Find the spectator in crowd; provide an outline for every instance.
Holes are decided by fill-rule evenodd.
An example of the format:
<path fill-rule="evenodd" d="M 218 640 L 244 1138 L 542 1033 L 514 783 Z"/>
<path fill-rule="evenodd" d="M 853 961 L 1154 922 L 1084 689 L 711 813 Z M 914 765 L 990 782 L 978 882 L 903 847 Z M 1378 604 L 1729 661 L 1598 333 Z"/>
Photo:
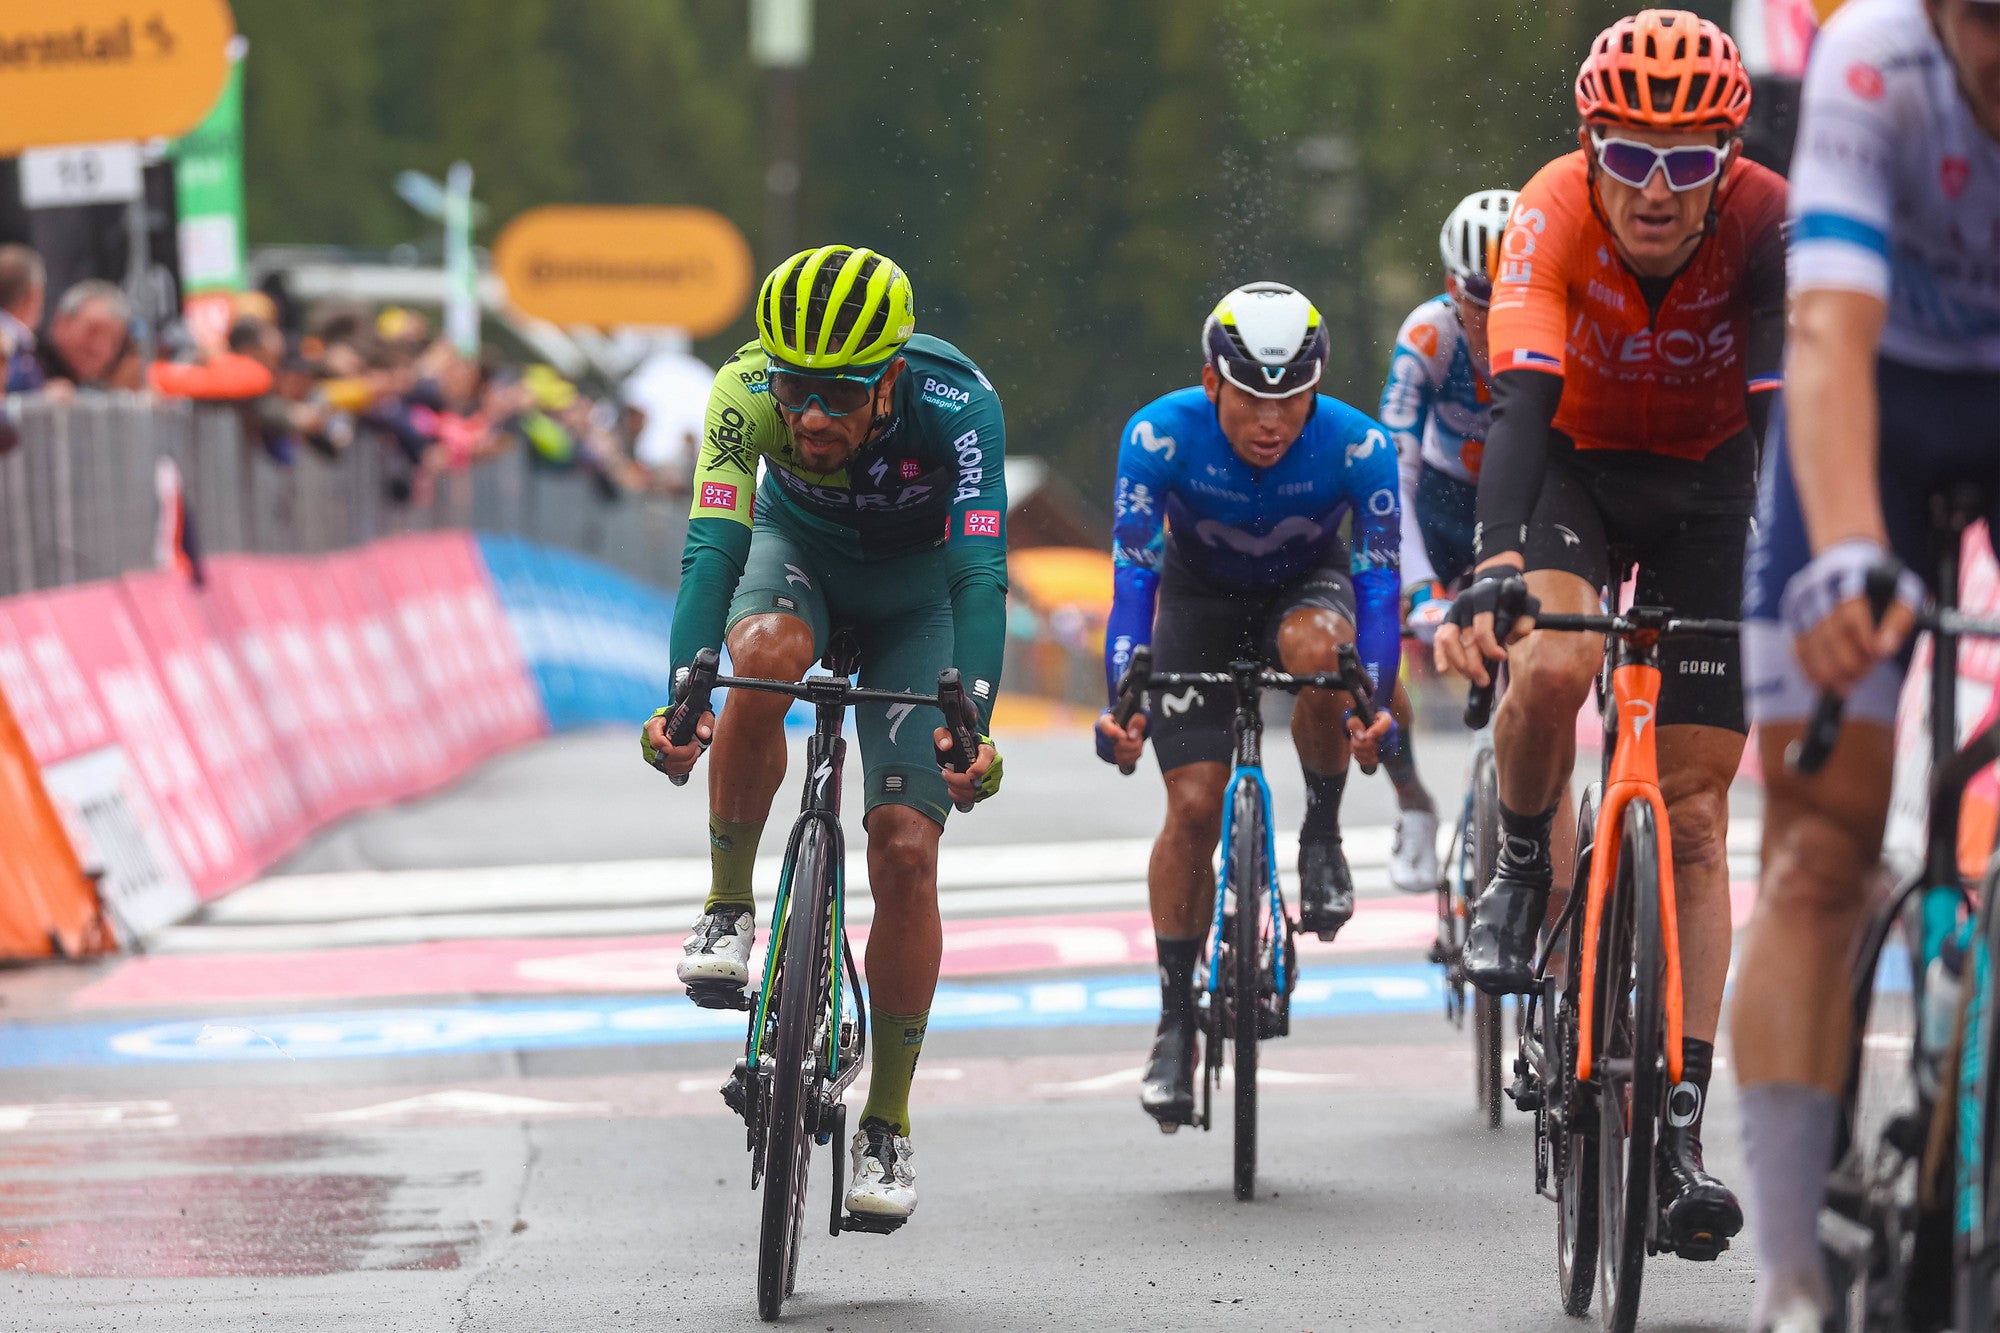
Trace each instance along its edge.
<path fill-rule="evenodd" d="M 28 392 L 41 388 L 45 378 L 36 357 L 37 335 L 44 313 L 46 289 L 46 269 L 38 253 L 24 244 L 0 245 L 0 355 L 4 355 L 4 382 L 0 387 L 6 393 Z"/>
<path fill-rule="evenodd" d="M 639 418 L 633 452 L 637 462 L 645 471 L 648 488 L 667 494 L 688 494 L 703 430 L 706 407 L 715 371 L 685 351 L 666 347 L 648 356 L 626 379 L 621 390 L 622 400 Z"/>
<path fill-rule="evenodd" d="M 254 316 L 243 316 L 231 324 L 224 353 L 194 362 L 156 362 L 148 368 L 149 385 L 156 393 L 202 401 L 247 402 L 273 392 L 275 370 L 285 348 L 282 333 Z"/>
<path fill-rule="evenodd" d="M 35 353 L 46 381 L 81 388 L 138 389 L 143 376 L 137 346 L 131 331 L 131 311 L 123 293 L 115 284 L 99 279 L 87 279 L 73 285 L 60 297 L 44 338 L 40 340 Z"/>

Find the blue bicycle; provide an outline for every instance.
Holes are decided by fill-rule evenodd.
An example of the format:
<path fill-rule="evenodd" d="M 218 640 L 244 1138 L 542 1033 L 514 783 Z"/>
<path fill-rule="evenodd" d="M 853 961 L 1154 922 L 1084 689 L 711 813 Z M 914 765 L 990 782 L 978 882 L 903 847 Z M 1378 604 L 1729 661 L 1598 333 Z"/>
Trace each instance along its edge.
<path fill-rule="evenodd" d="M 1234 695 L 1232 775 L 1225 793 L 1220 865 L 1212 928 L 1196 978 L 1197 1025 L 1202 1037 L 1202 1095 L 1195 1125 L 1210 1130 L 1212 1093 L 1224 1070 L 1223 1047 L 1230 1045 L 1234 1069 L 1234 1196 L 1240 1201 L 1254 1198 L 1257 1154 L 1257 1073 L 1259 1040 L 1289 1035 L 1290 997 L 1297 984 L 1296 923 L 1288 911 L 1278 876 L 1271 793 L 1261 766 L 1261 695 L 1266 689 L 1290 693 L 1309 688 L 1347 691 L 1353 699 L 1355 715 L 1367 726 L 1374 720 L 1369 680 L 1352 645 L 1340 647 L 1337 672 L 1297 674 L 1267 670 L 1257 661 L 1233 661 L 1226 672 L 1153 673 L 1150 647 L 1137 647 L 1121 683 L 1114 717 L 1122 728 L 1140 708 L 1147 690 L 1228 687 Z"/>

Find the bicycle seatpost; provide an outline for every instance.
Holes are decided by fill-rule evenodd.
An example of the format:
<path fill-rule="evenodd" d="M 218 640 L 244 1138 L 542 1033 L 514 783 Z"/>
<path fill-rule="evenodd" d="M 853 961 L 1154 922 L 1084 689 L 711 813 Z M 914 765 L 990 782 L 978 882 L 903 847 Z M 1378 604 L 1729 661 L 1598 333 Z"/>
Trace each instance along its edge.
<path fill-rule="evenodd" d="M 1494 641 L 1503 643 L 1515 622 L 1526 609 L 1528 593 L 1524 579 L 1517 574 L 1504 580 L 1493 617 Z M 1469 688 L 1463 719 L 1468 728 L 1476 731 L 1485 727 L 1490 718 L 1501 662 L 1497 659 L 1487 659 L 1488 682 L 1484 685 L 1474 684 Z"/>
<path fill-rule="evenodd" d="M 1119 685 L 1118 700 L 1113 712 L 1113 722 L 1123 731 L 1142 706 L 1145 691 L 1144 682 L 1150 677 L 1152 660 L 1150 645 L 1141 645 L 1134 648 Z M 1119 765 L 1121 774 L 1129 776 L 1137 765 Z"/>
<path fill-rule="evenodd" d="M 1828 760 L 1842 727 L 1845 699 L 1829 691 L 1820 694 L 1804 734 L 1787 747 L 1786 762 L 1792 771 L 1802 776 L 1810 776 L 1819 772 Z M 1888 564 L 1878 564 L 1867 571 L 1864 585 L 1873 623 L 1879 626 L 1895 596 L 1899 568 Z"/>
<path fill-rule="evenodd" d="M 684 670 L 675 707 L 667 719 L 666 736 L 670 746 L 680 747 L 692 740 L 701 717 L 710 710 L 711 695 L 719 672 L 720 655 L 714 648 L 704 648 L 696 656 L 692 664 Z M 673 786 L 683 786 L 689 781 L 690 774 L 669 775 Z"/>
<path fill-rule="evenodd" d="M 938 680 L 939 706 L 944 715 L 946 728 L 950 734 L 949 748 L 938 756 L 940 765 L 961 773 L 967 772 L 977 759 L 979 744 L 977 725 L 977 713 L 963 689 L 960 673 L 956 668 L 948 668 L 940 672 Z M 972 802 L 953 802 L 960 812 L 970 812 L 974 806 Z"/>

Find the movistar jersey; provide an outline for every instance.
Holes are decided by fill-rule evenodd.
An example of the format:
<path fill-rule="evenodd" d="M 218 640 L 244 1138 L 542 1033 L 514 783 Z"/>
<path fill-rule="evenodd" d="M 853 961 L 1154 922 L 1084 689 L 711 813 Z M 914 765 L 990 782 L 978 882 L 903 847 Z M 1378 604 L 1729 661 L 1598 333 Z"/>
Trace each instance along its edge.
<path fill-rule="evenodd" d="M 1368 415 L 1321 394 L 1302 434 L 1273 468 L 1256 469 L 1234 453 L 1202 388 L 1192 387 L 1163 396 L 1137 413 L 1125 427 L 1114 499 L 1114 602 L 1106 632 L 1106 680 L 1113 694 L 1134 646 L 1150 643 L 1161 566 L 1169 547 L 1180 566 L 1211 586 L 1253 594 L 1276 589 L 1323 565 L 1339 539 L 1342 516 L 1353 513 L 1351 567 L 1359 613 L 1358 651 L 1377 683 L 1395 680 L 1400 658 L 1398 555 L 1400 512 L 1396 456 L 1385 429 Z"/>
<path fill-rule="evenodd" d="M 1922 368 L 1947 372 L 2000 370 L 2000 147 L 1975 123 L 1921 0 L 1854 0 L 1839 11 L 1815 42 L 1804 89 L 1801 127 L 1791 181 L 1790 290 L 1846 289 L 1880 297 L 1890 306 L 1880 348 L 1885 356 Z"/>
<path fill-rule="evenodd" d="M 1443 294 L 1415 308 L 1400 328 L 1378 414 L 1397 444 L 1404 531 L 1401 549 L 1401 575 L 1405 585 L 1436 580 L 1416 519 L 1415 494 L 1421 468 L 1427 465 L 1461 482 L 1476 483 L 1481 455 L 1491 419 L 1490 385 L 1474 366 L 1464 330 L 1450 297 Z"/>
<path fill-rule="evenodd" d="M 843 470 L 822 475 L 806 468 L 765 383 L 769 359 L 756 341 L 743 345 L 718 373 L 708 402 L 705 435 L 693 481 L 693 504 L 673 625 L 672 654 L 676 668 L 722 640 L 725 616 L 751 542 L 753 504 L 784 513 L 786 521 L 851 558 L 868 562 L 945 545 L 955 632 L 954 662 L 987 717 L 998 686 L 1004 646 L 1006 567 L 1003 415 L 998 396 L 978 367 L 948 342 L 918 334 L 901 352 L 907 363 L 894 389 L 894 416 Z M 759 459 L 766 464 L 762 486 L 756 481 Z"/>

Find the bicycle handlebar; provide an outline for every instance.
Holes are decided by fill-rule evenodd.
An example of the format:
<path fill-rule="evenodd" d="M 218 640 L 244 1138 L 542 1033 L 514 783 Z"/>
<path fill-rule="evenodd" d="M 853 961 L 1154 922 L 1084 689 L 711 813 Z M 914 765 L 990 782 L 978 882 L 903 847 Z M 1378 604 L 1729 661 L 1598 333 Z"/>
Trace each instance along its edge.
<path fill-rule="evenodd" d="M 1355 712 L 1365 726 L 1373 726 L 1376 711 L 1372 703 L 1373 686 L 1353 644 L 1345 643 L 1336 651 L 1340 669 L 1333 672 L 1293 673 L 1263 669 L 1249 677 L 1257 688 L 1293 693 L 1306 689 L 1347 691 L 1353 700 Z M 1193 686 L 1236 686 L 1239 676 L 1230 672 L 1152 672 L 1150 646 L 1136 646 L 1118 688 L 1118 699 L 1111 716 L 1121 730 L 1138 711 L 1148 688 L 1171 689 Z M 1120 765 L 1121 774 L 1130 775 L 1135 768 Z M 1368 766 L 1363 770 L 1372 774 L 1377 766 Z"/>
<path fill-rule="evenodd" d="M 856 686 L 843 677 L 825 675 L 790 681 L 739 677 L 719 674 L 719 655 L 715 649 L 703 649 L 683 675 L 665 731 L 670 745 L 685 746 L 693 737 L 700 718 L 710 711 L 710 697 L 714 689 L 739 689 L 783 695 L 815 704 L 828 703 L 841 707 L 869 703 L 931 707 L 942 712 L 952 736 L 950 748 L 938 758 L 941 766 L 963 774 L 976 760 L 979 747 L 977 713 L 965 691 L 957 668 L 940 671 L 937 694 L 929 695 Z M 690 774 L 669 775 L 675 786 L 685 785 Z M 971 810 L 970 803 L 957 805 L 962 812 Z"/>
<path fill-rule="evenodd" d="M 1736 637 L 1741 629 L 1741 622 L 1721 619 L 1672 618 L 1655 625 L 1634 620 L 1625 616 L 1549 613 L 1535 617 L 1534 629 L 1556 632 L 1588 632 L 1624 636 L 1650 630 L 1664 637 L 1679 635 L 1695 635 L 1717 637 Z"/>
<path fill-rule="evenodd" d="M 1515 621 L 1525 611 L 1528 595 L 1524 578 L 1517 574 L 1504 580 L 1493 616 L 1493 632 L 1496 643 L 1504 643 Z M 1462 721 L 1470 730 L 1477 731 L 1485 727 L 1490 719 L 1501 661 L 1487 658 L 1486 665 L 1489 680 L 1483 685 L 1474 683 L 1469 688 Z"/>

